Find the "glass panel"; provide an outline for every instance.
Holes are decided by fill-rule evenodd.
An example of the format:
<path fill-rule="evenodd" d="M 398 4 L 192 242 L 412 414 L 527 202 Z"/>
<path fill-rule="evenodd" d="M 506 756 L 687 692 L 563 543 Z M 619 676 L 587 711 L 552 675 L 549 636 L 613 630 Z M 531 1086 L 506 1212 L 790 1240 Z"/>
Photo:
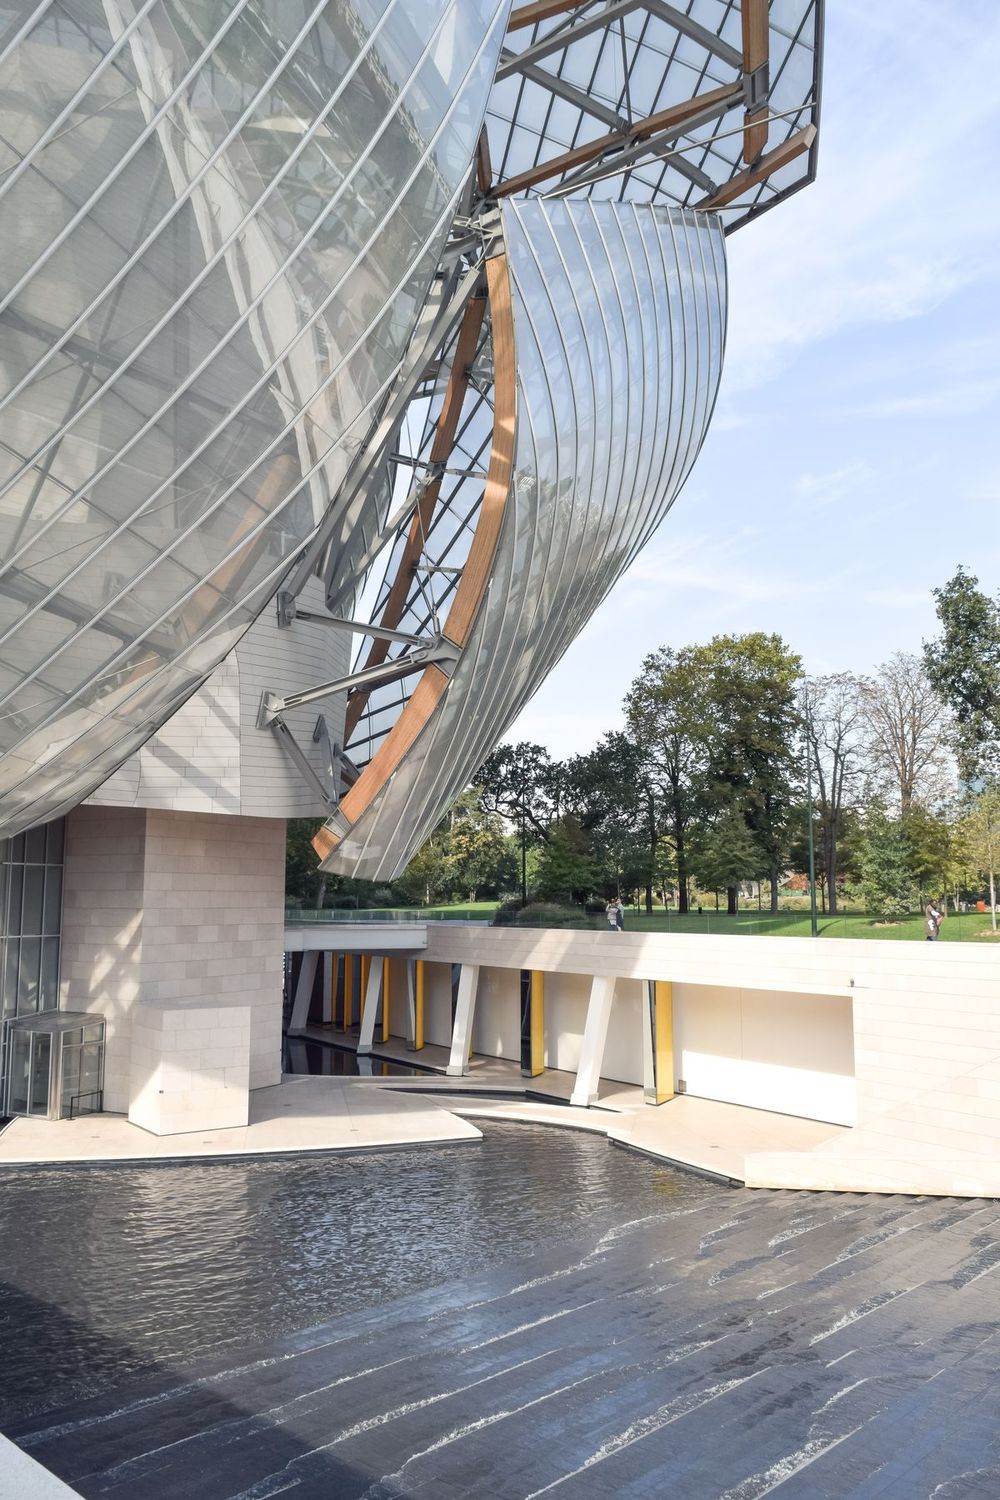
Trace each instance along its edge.
<path fill-rule="evenodd" d="M 61 927 L 62 869 L 57 866 L 49 866 L 45 872 L 45 888 L 42 932 L 46 934 L 59 935 Z"/>
<path fill-rule="evenodd" d="M 46 825 L 46 861 L 51 864 L 62 864 L 63 858 L 65 819 L 59 818 Z"/>
<path fill-rule="evenodd" d="M 18 998 L 17 1011 L 19 1015 L 32 1014 L 38 1011 L 41 952 L 41 937 L 26 937 L 21 939 L 20 948 L 20 963 L 18 979 Z"/>
<path fill-rule="evenodd" d="M 30 1058 L 30 1034 L 21 1032 L 15 1032 L 11 1034 L 9 1051 L 10 1057 L 8 1100 L 7 1107 L 11 1113 L 27 1113 L 29 1092 L 28 1086 Z"/>
<path fill-rule="evenodd" d="M 3 1019 L 15 1015 L 17 1007 L 17 984 L 19 948 L 18 938 L 10 938 L 4 943 L 2 986 L 2 1003 L 1 1007 Z"/>
<path fill-rule="evenodd" d="M 79 1081 L 79 1093 L 84 1094 L 89 1094 L 101 1088 L 101 1069 L 103 1050 L 103 1043 L 86 1043 L 81 1050 Z"/>
<path fill-rule="evenodd" d="M 32 1036 L 31 1084 L 30 1095 L 30 1113 L 35 1114 L 44 1114 L 48 1111 L 51 1038 L 48 1034 L 38 1033 Z"/>
<path fill-rule="evenodd" d="M 59 1002 L 58 982 L 59 978 L 59 937 L 43 937 L 42 942 L 42 958 L 39 1005 L 40 1010 L 58 1010 Z"/>
<path fill-rule="evenodd" d="M 45 851 L 46 839 L 45 826 L 28 829 L 25 836 L 25 862 L 29 864 L 41 864 L 45 862 Z"/>
<path fill-rule="evenodd" d="M 68 1038 L 65 1034 L 62 1039 L 62 1089 L 60 1103 L 60 1111 L 62 1115 L 68 1114 L 71 1101 L 80 1091 L 81 1047 L 69 1044 Z M 69 1034 L 79 1036 L 80 1032 Z"/>
<path fill-rule="evenodd" d="M 29 935 L 41 935 L 43 928 L 43 901 L 45 870 L 43 865 L 29 865 L 24 866 L 24 898 L 21 931 Z"/>
<path fill-rule="evenodd" d="M 8 867 L 7 912 L 7 932 L 11 934 L 19 934 L 22 930 L 22 922 L 21 911 L 23 880 L 23 866 L 19 864 L 12 864 Z"/>
<path fill-rule="evenodd" d="M 471 165 L 504 32 L 510 0 L 426 0 L 422 3 L 328 5 L 295 61 L 289 55 L 304 14 L 302 6 L 253 3 L 222 39 L 225 5 L 164 5 L 173 35 L 190 33 L 191 48 L 164 44 L 140 87 L 127 46 L 73 106 L 73 128 L 58 129 L 45 151 L 46 172 L 23 174 L 0 201 L 0 289 L 30 268 L 10 313 L 7 423 L 0 472 L 8 503 L 0 515 L 0 547 L 24 585 L 3 663 L 13 673 L 0 721 L 0 778 L 12 818 L 37 818 L 83 796 L 176 707 L 178 678 L 200 679 L 230 648 L 328 509 L 350 457 L 361 454 L 370 416 L 412 335 Z M 7 62 L 12 85 L 0 77 L 0 101 L 29 141 L 70 102 L 80 79 L 62 29 L 38 28 Z M 61 331 L 81 320 L 78 338 L 44 339 L 35 329 L 54 307 Z M 185 102 L 154 126 L 152 113 L 176 88 Z M 202 47 L 210 54 L 196 82 L 184 77 Z M 377 530 L 374 497 L 361 533 Z M 254 123 L 228 136 L 245 108 Z M 72 218 L 91 194 L 95 211 Z"/>

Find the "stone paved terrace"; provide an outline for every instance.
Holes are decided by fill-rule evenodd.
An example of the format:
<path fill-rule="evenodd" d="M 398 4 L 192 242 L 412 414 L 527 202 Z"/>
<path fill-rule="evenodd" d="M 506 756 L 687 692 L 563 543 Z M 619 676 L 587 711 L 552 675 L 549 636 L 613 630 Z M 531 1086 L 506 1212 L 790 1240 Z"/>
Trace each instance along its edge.
<path fill-rule="evenodd" d="M 544 1494 L 575 1500 L 663 1500 L 751 1500 L 775 1493 L 788 1500 L 994 1500 L 1000 1490 L 1000 1206 L 997 1202 L 736 1190 L 705 1188 L 617 1226 L 582 1228 L 494 1268 L 338 1317 L 196 1370 L 147 1380 L 65 1411 L 23 1421 L 10 1434 L 85 1496 L 122 1500 L 260 1500 L 288 1494 L 298 1500 L 467 1500 L 532 1500 Z"/>

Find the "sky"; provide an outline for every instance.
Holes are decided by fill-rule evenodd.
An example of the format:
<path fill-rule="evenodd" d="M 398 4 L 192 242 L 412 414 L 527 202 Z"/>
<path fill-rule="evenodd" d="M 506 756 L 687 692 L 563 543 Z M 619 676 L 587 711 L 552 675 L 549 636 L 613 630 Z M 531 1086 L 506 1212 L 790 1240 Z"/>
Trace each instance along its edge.
<path fill-rule="evenodd" d="M 658 532 L 505 736 L 541 742 L 556 758 L 589 751 L 605 732 L 621 726 L 621 700 L 648 651 L 756 629 L 780 633 L 812 673 L 871 670 L 896 650 L 915 652 L 937 632 L 931 591 L 964 563 L 991 593 L 1000 588 L 1000 181 L 995 144 L 1000 135 L 1000 0 L 829 0 L 817 182 L 729 238 L 730 306 L 726 362 L 714 420 L 694 472 Z"/>

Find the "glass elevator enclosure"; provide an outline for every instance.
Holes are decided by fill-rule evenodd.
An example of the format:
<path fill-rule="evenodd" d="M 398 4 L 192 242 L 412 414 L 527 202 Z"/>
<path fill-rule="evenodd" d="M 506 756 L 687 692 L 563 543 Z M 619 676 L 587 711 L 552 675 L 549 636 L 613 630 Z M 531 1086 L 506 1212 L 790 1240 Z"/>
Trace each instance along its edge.
<path fill-rule="evenodd" d="M 13 1019 L 6 1023 L 6 1087 L 2 1113 L 54 1120 L 100 1111 L 102 1105 L 105 1023 L 102 1015 L 81 1012 L 53 1011 Z"/>

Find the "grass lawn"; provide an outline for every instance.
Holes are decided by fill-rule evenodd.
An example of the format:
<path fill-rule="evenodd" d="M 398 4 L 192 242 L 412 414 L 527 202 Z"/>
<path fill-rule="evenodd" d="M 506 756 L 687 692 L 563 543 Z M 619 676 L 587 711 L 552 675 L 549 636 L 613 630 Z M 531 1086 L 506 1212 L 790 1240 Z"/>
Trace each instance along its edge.
<path fill-rule="evenodd" d="M 741 911 L 735 918 L 714 909 L 682 916 L 673 911 L 658 910 L 650 914 L 627 907 L 625 917 L 626 931 L 744 935 L 810 936 L 809 911 L 787 911 L 774 916 L 754 910 Z M 835 917 L 818 916 L 819 937 L 924 941 L 923 916 L 918 912 L 892 925 L 880 925 L 864 914 L 849 913 Z M 1000 953 L 1000 937 L 991 940 L 989 913 L 971 912 L 947 917 L 942 924 L 939 941 L 994 941 Z M 494 901 L 412 909 L 414 916 L 460 920 L 489 920 L 497 907 Z M 586 924 L 600 930 L 607 926 L 604 917 L 591 917 Z"/>
<path fill-rule="evenodd" d="M 774 916 L 754 911 L 741 912 L 735 918 L 714 910 L 680 916 L 675 913 L 654 912 L 650 915 L 628 909 L 626 913 L 626 930 L 752 935 L 759 934 L 810 937 L 810 921 L 808 912 L 784 912 Z M 823 938 L 852 938 L 923 941 L 925 937 L 923 917 L 919 912 L 890 925 L 881 925 L 864 914 L 849 913 L 835 917 L 818 916 L 818 935 Z M 988 913 L 971 912 L 948 917 L 942 924 L 939 941 L 973 941 L 984 938 L 989 942 L 990 918 Z"/>

